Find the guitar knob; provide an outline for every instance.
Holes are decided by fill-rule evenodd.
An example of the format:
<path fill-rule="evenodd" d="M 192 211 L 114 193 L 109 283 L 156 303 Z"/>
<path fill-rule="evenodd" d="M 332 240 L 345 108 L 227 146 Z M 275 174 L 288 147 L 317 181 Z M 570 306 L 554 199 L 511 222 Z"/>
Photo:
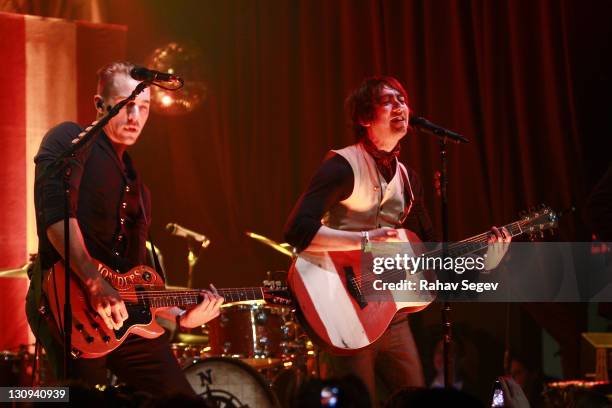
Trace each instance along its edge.
<path fill-rule="evenodd" d="M 84 328 L 83 324 L 79 323 L 78 322 L 75 326 L 76 329 L 80 332 L 82 332 Z"/>
<path fill-rule="evenodd" d="M 91 344 L 92 342 L 93 344 L 94 338 L 91 336 L 87 336 L 85 340 L 86 340 L 86 342 Z"/>
<path fill-rule="evenodd" d="M 104 337 L 103 335 L 103 340 L 105 343 L 109 343 L 111 339 L 110 336 L 106 335 Z"/>
<path fill-rule="evenodd" d="M 96 330 L 100 329 L 99 328 L 99 324 L 97 322 L 93 322 L 91 325 L 92 328 Z"/>

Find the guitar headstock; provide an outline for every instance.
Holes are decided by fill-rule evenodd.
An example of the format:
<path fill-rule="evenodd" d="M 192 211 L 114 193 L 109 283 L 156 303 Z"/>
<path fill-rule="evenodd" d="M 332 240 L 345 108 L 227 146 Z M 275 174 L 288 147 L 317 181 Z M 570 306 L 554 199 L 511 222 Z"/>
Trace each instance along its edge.
<path fill-rule="evenodd" d="M 263 289 L 264 299 L 266 303 L 274 304 L 284 306 L 292 306 L 293 300 L 290 292 L 287 287 L 277 286 L 272 287 L 264 287 Z"/>
<path fill-rule="evenodd" d="M 559 217 L 556 212 L 549 207 L 542 204 L 540 207 L 532 209 L 529 212 L 522 214 L 522 218 L 519 223 L 523 233 L 529 235 L 532 240 L 538 235 L 543 237 L 545 231 L 557 228 Z"/>

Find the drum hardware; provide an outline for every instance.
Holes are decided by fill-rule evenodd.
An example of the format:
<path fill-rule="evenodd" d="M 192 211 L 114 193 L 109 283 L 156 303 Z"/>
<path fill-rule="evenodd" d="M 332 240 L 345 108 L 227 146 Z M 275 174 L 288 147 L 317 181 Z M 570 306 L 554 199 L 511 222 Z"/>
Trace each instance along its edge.
<path fill-rule="evenodd" d="M 170 345 L 171 351 L 181 367 L 184 368 L 188 366 L 204 359 L 211 356 L 210 353 L 211 347 L 197 344 L 183 343 L 171 343 Z"/>

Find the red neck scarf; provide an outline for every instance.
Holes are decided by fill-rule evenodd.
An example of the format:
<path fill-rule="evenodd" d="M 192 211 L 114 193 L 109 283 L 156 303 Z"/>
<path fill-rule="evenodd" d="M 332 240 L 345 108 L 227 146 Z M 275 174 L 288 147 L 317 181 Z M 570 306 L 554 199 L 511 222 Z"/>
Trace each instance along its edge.
<path fill-rule="evenodd" d="M 382 174 L 388 183 L 394 176 L 396 168 L 396 159 L 398 158 L 400 151 L 400 143 L 398 142 L 394 148 L 389 152 L 383 150 L 379 150 L 367 136 L 363 138 L 362 143 L 365 149 L 374 159 L 379 170 Z"/>

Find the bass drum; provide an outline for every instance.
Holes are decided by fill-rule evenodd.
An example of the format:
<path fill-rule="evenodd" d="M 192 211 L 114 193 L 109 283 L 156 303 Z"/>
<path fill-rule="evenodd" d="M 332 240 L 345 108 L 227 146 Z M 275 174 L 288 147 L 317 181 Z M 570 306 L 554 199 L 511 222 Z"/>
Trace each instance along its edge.
<path fill-rule="evenodd" d="M 196 393 L 214 406 L 229 408 L 247 407 L 268 408 L 276 408 L 280 406 L 275 395 L 262 376 L 253 368 L 239 360 L 221 357 L 211 357 L 196 363 L 184 369 L 187 379 Z"/>

